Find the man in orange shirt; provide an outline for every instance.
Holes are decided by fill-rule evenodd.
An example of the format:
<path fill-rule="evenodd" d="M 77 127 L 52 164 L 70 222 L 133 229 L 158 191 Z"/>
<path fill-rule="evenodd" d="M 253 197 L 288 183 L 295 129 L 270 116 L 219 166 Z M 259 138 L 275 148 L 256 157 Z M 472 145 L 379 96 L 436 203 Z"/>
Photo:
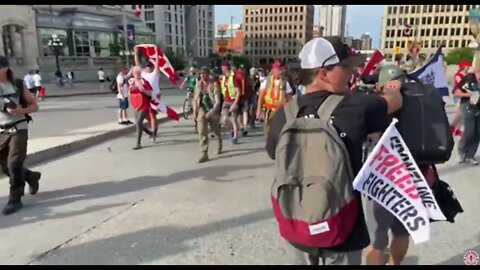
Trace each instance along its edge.
<path fill-rule="evenodd" d="M 292 87 L 287 80 L 280 70 L 281 66 L 280 62 L 275 62 L 272 66 L 270 75 L 261 83 L 258 101 L 257 112 L 257 119 L 264 118 L 264 130 L 266 135 L 268 132 L 268 127 L 269 121 L 273 115 L 273 113 L 279 109 L 284 103 L 291 99 L 294 93 Z M 265 107 L 265 115 L 262 114 L 262 108 Z"/>

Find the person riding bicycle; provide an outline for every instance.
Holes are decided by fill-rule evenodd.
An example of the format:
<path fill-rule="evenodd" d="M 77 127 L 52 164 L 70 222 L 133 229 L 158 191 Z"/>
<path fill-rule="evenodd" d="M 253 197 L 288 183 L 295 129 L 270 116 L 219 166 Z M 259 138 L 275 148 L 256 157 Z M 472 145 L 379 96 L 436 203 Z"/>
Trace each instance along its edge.
<path fill-rule="evenodd" d="M 180 89 L 183 89 L 184 85 L 188 82 L 187 90 L 189 95 L 191 95 L 193 92 L 196 86 L 197 80 L 198 82 L 198 77 L 195 71 L 195 67 L 191 67 L 189 71 L 189 75 L 187 75 L 180 87 Z"/>

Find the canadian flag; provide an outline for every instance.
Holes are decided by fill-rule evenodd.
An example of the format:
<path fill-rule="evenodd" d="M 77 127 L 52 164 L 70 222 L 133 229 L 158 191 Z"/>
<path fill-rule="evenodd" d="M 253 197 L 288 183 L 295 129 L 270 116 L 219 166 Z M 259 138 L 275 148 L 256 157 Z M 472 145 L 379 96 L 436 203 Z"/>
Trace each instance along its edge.
<path fill-rule="evenodd" d="M 135 11 L 135 15 L 136 17 L 140 17 L 141 15 L 142 9 L 142 5 L 136 5 Z"/>
<path fill-rule="evenodd" d="M 169 78 L 169 79 L 175 86 L 177 83 L 175 79 L 175 71 L 169 60 L 164 53 L 161 48 L 160 48 L 155 45 L 149 44 L 140 44 L 136 46 L 140 48 L 139 49 L 144 55 L 151 63 L 155 64 L 156 55 L 158 54 L 159 58 L 159 68 L 162 73 Z"/>
<path fill-rule="evenodd" d="M 371 74 L 375 68 L 376 64 L 377 65 L 385 59 L 383 54 L 378 50 L 376 50 L 371 57 L 369 61 L 365 67 L 363 72 L 362 74 L 363 76 L 367 76 L 371 75 Z"/>
<path fill-rule="evenodd" d="M 160 48 L 155 45 L 149 44 L 141 44 L 137 46 L 139 49 L 150 62 L 154 64 L 158 53 L 158 62 L 159 70 L 165 75 L 166 75 L 173 84 L 176 84 L 175 76 L 175 71 L 170 63 L 168 59 Z M 151 82 L 147 80 L 149 85 L 152 90 L 152 98 L 150 102 L 151 108 L 158 112 L 166 114 L 170 119 L 178 121 L 179 119 L 178 113 L 164 103 L 160 93 L 160 88 L 158 83 Z M 146 80 L 146 78 L 143 79 Z"/>
<path fill-rule="evenodd" d="M 405 29 L 403 31 L 403 36 L 406 37 L 410 37 L 412 34 L 412 26 L 408 24 L 406 24 L 404 25 Z"/>

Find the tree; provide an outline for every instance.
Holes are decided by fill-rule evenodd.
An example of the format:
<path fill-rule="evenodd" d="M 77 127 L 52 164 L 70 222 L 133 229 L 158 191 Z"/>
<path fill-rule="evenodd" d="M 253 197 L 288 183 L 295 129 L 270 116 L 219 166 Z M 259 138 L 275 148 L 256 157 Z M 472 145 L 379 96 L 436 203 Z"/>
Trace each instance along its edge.
<path fill-rule="evenodd" d="M 444 58 L 448 65 L 457 65 L 462 61 L 473 61 L 474 51 L 473 49 L 467 48 L 458 48 L 450 51 L 448 55 Z"/>

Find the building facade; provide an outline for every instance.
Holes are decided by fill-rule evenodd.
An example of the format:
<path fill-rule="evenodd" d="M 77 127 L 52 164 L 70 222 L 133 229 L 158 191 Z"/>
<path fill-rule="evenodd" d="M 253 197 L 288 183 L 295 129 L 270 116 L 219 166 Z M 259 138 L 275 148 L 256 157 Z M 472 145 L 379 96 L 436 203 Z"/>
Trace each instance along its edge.
<path fill-rule="evenodd" d="M 320 5 L 320 12 L 319 16 L 320 22 L 320 26 L 324 28 L 323 32 L 324 36 L 341 36 L 341 37 L 345 36 L 346 24 L 346 19 L 347 5 Z"/>
<path fill-rule="evenodd" d="M 361 50 L 367 50 L 367 51 L 372 49 L 372 38 L 370 34 L 368 33 L 363 33 L 361 37 L 362 44 L 361 46 Z"/>
<path fill-rule="evenodd" d="M 474 8 L 479 8 L 480 5 L 385 5 L 382 30 L 381 45 L 381 49 L 385 54 L 387 59 L 392 59 L 395 48 L 399 49 L 402 56 L 408 55 L 408 50 L 407 45 L 409 41 L 417 41 L 421 44 L 420 58 L 428 58 L 434 54 L 440 45 L 445 45 L 444 53 L 455 48 L 466 48 L 473 39 L 469 31 L 469 11 Z M 411 26 L 411 32 L 405 31 L 407 27 L 405 25 Z"/>
<path fill-rule="evenodd" d="M 214 5 L 143 5 L 141 16 L 147 26 L 155 33 L 156 43 L 160 44 L 176 53 L 182 54 L 191 57 L 207 57 L 212 53 L 214 46 L 214 15 L 215 17 Z M 136 6 L 132 5 L 130 10 L 135 10 Z"/>
<path fill-rule="evenodd" d="M 242 54 L 244 53 L 244 33 L 243 28 L 241 24 L 220 24 L 216 26 L 215 36 L 216 42 L 215 52 L 218 52 L 221 44 L 233 53 Z"/>
<path fill-rule="evenodd" d="M 282 59 L 288 61 L 299 58 L 297 57 L 303 45 L 313 37 L 313 29 L 314 5 L 244 5 L 244 17 L 245 45 L 245 55 L 250 58 L 256 64 L 267 64 L 271 62 L 275 59 Z"/>
<path fill-rule="evenodd" d="M 56 71 L 55 57 L 52 50 L 48 45 L 52 35 L 56 35 L 64 45 L 59 51 L 59 60 L 62 71 L 74 70 L 78 80 L 96 79 L 96 72 L 99 67 L 103 67 L 107 73 L 112 73 L 119 59 L 117 45 L 122 46 L 119 33 L 119 27 L 123 27 L 123 14 L 119 6 L 83 5 L 30 5 L 26 6 L 6 5 L 0 9 L 0 26 L 1 36 L 0 54 L 6 55 L 18 73 L 25 73 L 28 69 L 39 68 L 43 74 L 52 74 Z M 135 34 L 135 43 L 149 43 L 153 41 L 153 32 L 145 26 L 142 21 L 134 16 L 132 12 L 126 11 L 127 25 L 133 26 Z M 54 76 L 43 76 L 45 81 Z"/>

